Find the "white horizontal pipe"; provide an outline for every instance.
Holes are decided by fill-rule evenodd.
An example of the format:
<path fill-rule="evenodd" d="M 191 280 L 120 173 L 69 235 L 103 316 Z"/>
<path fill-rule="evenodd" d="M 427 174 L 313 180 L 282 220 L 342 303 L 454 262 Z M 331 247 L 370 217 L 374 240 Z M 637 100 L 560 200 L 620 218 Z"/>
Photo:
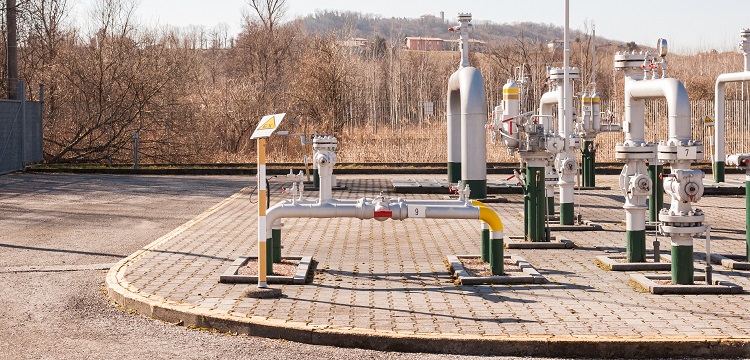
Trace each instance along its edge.
<path fill-rule="evenodd" d="M 370 219 L 374 217 L 375 206 L 371 202 L 361 198 L 357 203 L 343 203 L 336 200 L 320 203 L 293 203 L 288 199 L 273 206 L 267 211 L 266 222 L 267 234 L 271 234 L 273 223 L 284 218 L 349 218 Z M 411 201 L 402 200 L 402 201 L 388 203 L 389 209 L 393 212 L 392 219 L 401 220 L 408 218 L 408 205 L 418 205 L 425 206 L 425 218 L 442 219 L 480 219 L 480 208 L 475 206 L 469 206 L 452 203 L 433 205 L 426 205 Z"/>
<path fill-rule="evenodd" d="M 426 208 L 425 217 L 433 219 L 479 219 L 480 212 L 479 207 L 465 207 L 437 206 L 431 206 Z"/>

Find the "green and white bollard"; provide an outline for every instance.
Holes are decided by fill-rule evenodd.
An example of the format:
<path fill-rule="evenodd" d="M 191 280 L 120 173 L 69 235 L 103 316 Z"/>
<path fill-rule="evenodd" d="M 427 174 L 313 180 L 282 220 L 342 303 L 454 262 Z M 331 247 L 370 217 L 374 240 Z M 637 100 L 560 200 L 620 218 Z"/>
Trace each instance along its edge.
<path fill-rule="evenodd" d="M 648 197 L 652 192 L 653 185 L 647 173 L 648 172 L 646 164 L 642 159 L 634 159 L 628 161 L 623 168 L 619 180 L 621 188 L 625 197 L 625 203 L 624 207 L 626 215 L 626 256 L 627 262 L 631 263 L 646 262 L 646 217 Z M 619 150 L 624 153 L 627 148 Z"/>
<path fill-rule="evenodd" d="M 645 216 L 646 208 L 642 206 L 625 205 L 626 213 L 626 258 L 628 263 L 646 262 L 646 241 Z"/>
<path fill-rule="evenodd" d="M 562 161 L 559 171 L 560 175 L 560 180 L 558 181 L 560 198 L 560 225 L 573 225 L 575 221 L 574 189 L 575 185 L 575 178 L 578 168 L 577 161 L 572 157 L 568 157 Z"/>
<path fill-rule="evenodd" d="M 714 179 L 714 181 L 718 183 L 726 181 L 725 180 L 725 162 L 723 161 L 715 161 L 712 166 L 712 170 Z"/>

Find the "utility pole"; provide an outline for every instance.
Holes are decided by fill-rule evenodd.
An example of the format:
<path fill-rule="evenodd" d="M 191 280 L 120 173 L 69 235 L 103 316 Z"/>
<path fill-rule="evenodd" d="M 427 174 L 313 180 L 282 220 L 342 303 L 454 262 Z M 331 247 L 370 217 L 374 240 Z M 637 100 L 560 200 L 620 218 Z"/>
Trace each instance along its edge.
<path fill-rule="evenodd" d="M 17 13 L 16 0 L 6 0 L 7 42 L 7 50 L 8 98 L 14 100 L 18 100 L 18 92 L 17 88 L 18 78 L 18 66 L 17 43 L 17 21 L 16 23 Z"/>

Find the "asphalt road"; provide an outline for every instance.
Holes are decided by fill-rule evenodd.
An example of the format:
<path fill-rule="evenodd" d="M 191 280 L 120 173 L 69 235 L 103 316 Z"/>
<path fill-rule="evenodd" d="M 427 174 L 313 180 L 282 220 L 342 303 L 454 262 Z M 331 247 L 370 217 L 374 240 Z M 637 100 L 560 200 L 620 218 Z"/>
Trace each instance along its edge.
<path fill-rule="evenodd" d="M 0 176 L 0 359 L 265 359 L 475 359 L 479 357 L 397 353 L 319 346 L 245 336 L 236 336 L 186 328 L 129 313 L 118 308 L 106 298 L 104 291 L 105 273 L 110 266 L 199 214 L 208 208 L 252 183 L 253 178 L 245 176 L 129 176 L 125 175 L 9 174 Z"/>

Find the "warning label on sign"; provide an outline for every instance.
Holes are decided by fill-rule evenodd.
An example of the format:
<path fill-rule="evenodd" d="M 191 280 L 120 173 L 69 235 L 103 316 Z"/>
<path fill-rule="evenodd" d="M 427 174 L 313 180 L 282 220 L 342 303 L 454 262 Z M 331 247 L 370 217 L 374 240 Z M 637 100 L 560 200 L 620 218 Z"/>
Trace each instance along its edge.
<path fill-rule="evenodd" d="M 259 130 L 265 130 L 272 129 L 276 127 L 275 122 L 275 118 L 273 115 L 272 117 L 256 129 Z"/>
<path fill-rule="evenodd" d="M 279 126 L 285 115 L 285 113 L 281 113 L 279 114 L 267 115 L 262 118 L 258 124 L 258 126 L 252 135 L 250 139 L 265 138 L 270 136 L 276 129 Z"/>

